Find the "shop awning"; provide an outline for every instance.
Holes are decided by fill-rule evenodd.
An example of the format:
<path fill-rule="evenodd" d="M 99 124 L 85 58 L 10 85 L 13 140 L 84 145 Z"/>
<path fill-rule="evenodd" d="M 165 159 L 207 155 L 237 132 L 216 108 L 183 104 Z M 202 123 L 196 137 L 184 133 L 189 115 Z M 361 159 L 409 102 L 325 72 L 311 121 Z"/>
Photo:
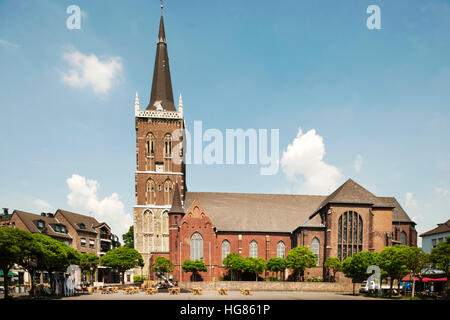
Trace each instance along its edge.
<path fill-rule="evenodd" d="M 433 278 L 424 277 L 423 279 L 422 277 L 422 281 L 425 282 L 446 282 L 447 280 L 447 278 L 446 277 L 438 278 L 433 279 Z"/>
<path fill-rule="evenodd" d="M 12 272 L 8 272 L 8 276 L 11 277 L 17 277 L 18 275 Z M 0 270 L 0 277 L 3 277 L 4 275 L 3 270 Z"/>
<path fill-rule="evenodd" d="M 412 282 L 412 279 L 408 276 L 406 277 L 405 277 L 400 281 L 407 282 Z M 417 277 L 415 277 L 415 281 L 419 281 L 421 280 Z"/>

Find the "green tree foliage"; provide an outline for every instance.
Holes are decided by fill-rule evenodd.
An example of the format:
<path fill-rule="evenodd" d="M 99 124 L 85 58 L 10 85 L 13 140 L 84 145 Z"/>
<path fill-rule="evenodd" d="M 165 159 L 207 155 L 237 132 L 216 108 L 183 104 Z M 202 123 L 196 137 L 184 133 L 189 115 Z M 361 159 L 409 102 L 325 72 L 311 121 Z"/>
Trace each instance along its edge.
<path fill-rule="evenodd" d="M 124 243 L 124 247 L 126 247 L 134 249 L 134 229 L 133 224 L 131 227 L 130 225 L 128 232 L 127 232 L 124 234 L 122 236 Z"/>
<path fill-rule="evenodd" d="M 335 278 L 336 272 L 338 272 L 342 271 L 342 263 L 339 258 L 333 257 L 327 257 L 327 258 L 324 264 L 324 267 L 328 270 L 328 274 L 332 275 L 330 277 L 331 282 L 335 282 Z"/>
<path fill-rule="evenodd" d="M 301 246 L 290 250 L 286 257 L 286 261 L 287 267 L 293 270 L 294 281 L 300 279 L 304 282 L 304 271 L 309 268 L 316 266 L 316 262 L 317 258 L 311 250 L 305 247 Z"/>
<path fill-rule="evenodd" d="M 393 282 L 396 280 L 400 281 L 403 277 L 409 273 L 409 271 L 405 264 L 406 258 L 406 251 L 404 246 L 399 245 L 395 245 L 395 246 L 383 248 L 378 257 L 378 261 L 377 265 L 383 270 L 390 279 L 390 288 L 392 293 Z"/>
<path fill-rule="evenodd" d="M 223 261 L 223 266 L 224 264 L 225 269 L 229 270 L 231 274 L 231 280 L 240 280 L 243 271 L 245 271 L 247 267 L 246 268 L 247 261 L 237 253 L 231 253 L 227 255 Z"/>
<path fill-rule="evenodd" d="M 280 272 L 283 272 L 287 267 L 286 261 L 282 258 L 278 257 L 273 257 L 268 260 L 266 267 L 267 270 L 274 272 L 277 274 Z"/>
<path fill-rule="evenodd" d="M 197 260 L 193 261 L 189 260 L 184 260 L 182 266 L 183 271 L 186 272 L 192 272 L 192 277 L 194 281 L 195 281 L 201 278 L 200 277 L 199 272 L 204 272 L 208 271 L 206 266 L 202 260 Z"/>
<path fill-rule="evenodd" d="M 174 265 L 169 259 L 162 257 L 158 256 L 155 260 L 151 267 L 151 271 L 165 274 L 173 271 L 174 269 Z"/>
<path fill-rule="evenodd" d="M 121 275 L 121 283 L 124 283 L 124 272 L 142 264 L 143 260 L 141 254 L 136 250 L 131 248 L 125 247 L 120 247 L 113 250 L 108 251 L 101 259 L 100 263 L 104 266 L 107 266 L 113 269 L 117 269 Z"/>
<path fill-rule="evenodd" d="M 430 257 L 424 252 L 420 248 L 414 247 L 408 247 L 406 246 L 401 249 L 404 251 L 404 264 L 409 273 L 412 280 L 412 298 L 415 294 L 415 275 L 421 274 L 423 270 L 430 261 Z"/>
<path fill-rule="evenodd" d="M 366 272 L 368 267 L 372 265 L 377 265 L 377 259 L 378 255 L 376 252 L 372 252 L 362 251 L 352 257 L 349 257 L 344 260 L 342 264 L 342 270 L 345 276 L 353 280 L 353 294 L 355 294 L 355 282 L 361 282 L 367 279 L 369 276 Z"/>
<path fill-rule="evenodd" d="M 257 282 L 258 279 L 258 275 L 260 274 L 266 269 L 267 261 L 262 258 L 258 258 L 248 257 L 250 258 L 246 258 L 246 266 L 245 271 L 255 274 L 255 278 Z"/>
<path fill-rule="evenodd" d="M 0 227 L 0 268 L 3 272 L 4 276 L 4 291 L 5 295 L 4 298 L 7 299 L 8 297 L 8 283 L 9 279 L 8 272 L 16 263 L 20 263 L 28 253 L 27 247 L 32 240 L 31 234 L 27 232 L 14 228 Z"/>
<path fill-rule="evenodd" d="M 96 254 L 88 253 L 82 253 L 80 259 L 80 263 L 79 265 L 83 272 L 84 271 L 89 271 L 90 275 L 91 283 L 93 282 L 93 274 L 94 274 L 97 267 L 100 263 L 100 259 L 99 258 Z"/>
<path fill-rule="evenodd" d="M 446 288 L 446 293 L 447 297 L 450 297 L 450 236 L 447 236 L 445 241 L 438 244 L 437 247 L 431 250 L 431 260 L 437 268 L 446 272 L 447 277 Z"/>

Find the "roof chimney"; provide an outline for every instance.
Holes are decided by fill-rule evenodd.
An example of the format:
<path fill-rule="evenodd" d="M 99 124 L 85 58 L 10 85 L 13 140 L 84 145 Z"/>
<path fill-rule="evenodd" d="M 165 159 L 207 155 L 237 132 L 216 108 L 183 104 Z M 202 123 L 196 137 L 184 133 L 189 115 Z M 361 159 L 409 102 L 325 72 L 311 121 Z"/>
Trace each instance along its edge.
<path fill-rule="evenodd" d="M 3 208 L 3 213 L 4 215 L 8 215 L 9 208 Z"/>
<path fill-rule="evenodd" d="M 46 213 L 45 212 L 41 212 L 41 216 L 45 217 L 46 215 Z"/>

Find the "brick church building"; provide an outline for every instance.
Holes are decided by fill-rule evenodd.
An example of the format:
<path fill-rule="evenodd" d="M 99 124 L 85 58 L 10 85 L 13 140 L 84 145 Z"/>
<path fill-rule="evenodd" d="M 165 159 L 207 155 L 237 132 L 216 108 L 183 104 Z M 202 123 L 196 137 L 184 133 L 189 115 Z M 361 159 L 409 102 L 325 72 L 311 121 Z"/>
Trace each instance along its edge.
<path fill-rule="evenodd" d="M 184 260 L 203 260 L 209 271 L 200 273 L 204 281 L 219 280 L 226 271 L 221 263 L 228 253 L 238 253 L 244 257 L 261 257 L 267 260 L 273 257 L 285 257 L 291 248 L 301 245 L 310 248 L 317 257 L 317 266 L 309 271 L 309 276 L 325 276 L 323 264 L 327 257 L 337 257 L 342 260 L 361 251 L 379 251 L 386 246 L 397 244 L 416 246 L 417 236 L 414 223 L 400 205 L 395 198 L 376 196 L 350 179 L 328 196 L 272 194 L 189 192 L 185 178 L 186 168 L 184 163 L 179 164 L 173 159 L 175 143 L 171 134 L 176 130 L 185 128 L 181 95 L 177 109 L 174 103 L 163 15 L 161 15 L 150 101 L 144 110 L 140 109 L 139 99 L 136 93 L 135 108 L 136 150 L 137 161 L 135 176 L 134 236 L 136 249 L 142 254 L 145 262 L 144 272 L 152 277 L 149 267 L 157 256 L 168 257 L 176 266 L 171 276 L 176 280 L 189 281 L 191 276 L 180 269 Z"/>

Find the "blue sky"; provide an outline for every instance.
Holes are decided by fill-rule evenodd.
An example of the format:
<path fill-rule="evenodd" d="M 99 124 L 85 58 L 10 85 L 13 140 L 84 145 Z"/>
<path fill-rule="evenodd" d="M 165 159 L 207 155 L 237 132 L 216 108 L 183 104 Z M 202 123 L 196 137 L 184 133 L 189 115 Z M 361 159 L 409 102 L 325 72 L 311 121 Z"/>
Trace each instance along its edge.
<path fill-rule="evenodd" d="M 367 1 L 244 1 L 192 0 L 188 1 L 166 1 L 164 15 L 174 93 L 176 97 L 182 92 L 187 126 L 191 128 L 194 120 L 202 120 L 204 128 L 280 129 L 280 157 L 296 137 L 306 144 L 305 133 L 310 132 L 319 153 L 319 166 L 296 168 L 296 179 L 289 179 L 282 168 L 274 176 L 260 176 L 260 165 L 190 165 L 187 169 L 188 189 L 194 191 L 252 192 L 265 193 L 311 193 L 307 186 L 309 172 L 317 167 L 334 168 L 338 174 L 331 177 L 333 183 L 341 183 L 350 177 L 378 196 L 395 196 L 417 224 L 419 233 L 449 219 L 450 185 L 450 18 L 450 1 L 429 0 Z M 0 109 L 1 113 L 0 158 L 0 206 L 37 212 L 59 208 L 88 211 L 100 218 L 109 218 L 119 234 L 127 227 L 134 202 L 135 139 L 134 120 L 134 95 L 139 92 L 142 107 L 149 99 L 160 13 L 158 0 L 108 1 L 22 1 L 2 0 L 0 4 Z M 111 74 L 106 73 L 106 86 L 96 90 L 96 80 L 84 86 L 65 80 L 72 68 L 66 55 L 74 52 L 91 61 L 119 65 Z M 74 3 L 83 11 L 80 30 L 68 30 L 66 8 Z M 381 30 L 367 30 L 367 6 L 375 4 L 381 8 Z M 89 207 L 83 203 L 89 200 L 95 203 Z M 119 205 L 107 212 L 109 205 Z M 301 126 L 303 137 L 297 135 Z"/>

